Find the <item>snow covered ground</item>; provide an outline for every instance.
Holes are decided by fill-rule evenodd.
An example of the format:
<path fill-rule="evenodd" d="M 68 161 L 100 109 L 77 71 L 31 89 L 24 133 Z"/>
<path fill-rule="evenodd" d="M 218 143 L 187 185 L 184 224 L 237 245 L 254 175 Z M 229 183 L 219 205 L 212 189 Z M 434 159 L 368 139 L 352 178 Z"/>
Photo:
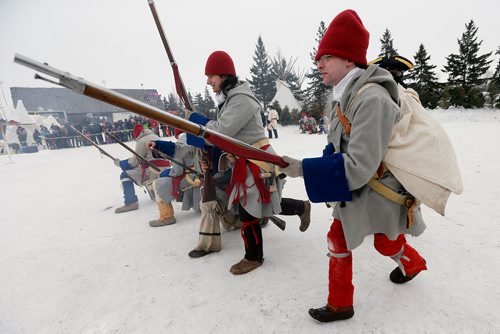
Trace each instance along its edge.
<path fill-rule="evenodd" d="M 326 241 L 332 213 L 322 204 L 313 204 L 311 227 L 304 234 L 298 231 L 298 217 L 287 218 L 287 229 L 283 232 L 271 224 L 264 228 L 265 263 L 262 267 L 246 275 L 232 276 L 228 268 L 243 257 L 242 241 L 238 231 L 223 233 L 223 251 L 198 259 L 191 259 L 186 254 L 196 245 L 199 217 L 196 212 L 180 212 L 180 203 L 176 203 L 178 224 L 152 229 L 147 222 L 157 216 L 156 205 L 139 190 L 140 210 L 116 216 L 114 209 L 122 204 L 118 167 L 92 147 L 42 152 L 12 156 L 13 164 L 4 154 L 0 159 L 0 333 L 354 333 L 500 333 L 500 289 L 497 284 L 500 274 L 500 111 L 432 111 L 450 135 L 458 155 L 465 189 L 463 195 L 450 197 L 445 218 L 424 207 L 428 230 L 420 237 L 409 240 L 427 260 L 429 269 L 404 286 L 395 286 L 387 277 L 396 264 L 374 251 L 370 237 L 354 253 L 355 317 L 347 321 L 321 325 L 307 315 L 308 308 L 326 304 L 328 263 Z M 318 156 L 325 144 L 326 136 L 299 134 L 297 126 L 280 128 L 280 138 L 271 142 L 278 153 L 298 157 Z M 302 179 L 289 179 L 285 188 L 285 196 L 306 199 Z M 103 148 L 124 159 L 129 153 L 114 143 Z"/>

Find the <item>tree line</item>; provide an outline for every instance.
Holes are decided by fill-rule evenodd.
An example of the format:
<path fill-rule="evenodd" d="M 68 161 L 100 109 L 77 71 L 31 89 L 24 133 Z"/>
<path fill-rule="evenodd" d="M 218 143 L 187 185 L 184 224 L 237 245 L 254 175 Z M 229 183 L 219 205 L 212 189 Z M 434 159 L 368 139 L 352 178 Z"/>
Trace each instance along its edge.
<path fill-rule="evenodd" d="M 423 106 L 430 109 L 439 107 L 445 109 L 451 107 L 476 108 L 489 107 L 500 108 L 500 61 L 491 69 L 493 52 L 480 53 L 480 48 L 483 41 L 478 38 L 478 29 L 473 20 L 465 24 L 465 31 L 458 40 L 458 53 L 453 53 L 446 57 L 446 64 L 440 71 L 448 76 L 446 82 L 439 82 L 437 78 L 437 66 L 431 63 L 431 57 L 422 42 L 414 55 L 414 68 L 405 74 L 404 80 L 407 85 L 418 92 Z M 286 57 L 278 50 L 277 54 L 271 57 L 267 52 L 261 34 L 257 40 L 253 57 L 254 62 L 250 70 L 251 78 L 246 78 L 257 98 L 261 101 L 264 108 L 268 107 L 276 93 L 276 80 L 282 80 L 287 84 L 297 101 L 303 106 L 301 110 L 290 110 L 283 108 L 275 101 L 273 107 L 279 111 L 281 123 L 287 124 L 298 120 L 302 111 L 310 113 L 317 119 L 321 116 L 329 100 L 330 89 L 323 85 L 321 76 L 314 63 L 317 46 L 310 51 L 311 68 L 306 72 L 297 68 L 296 63 L 297 58 Z M 215 117 L 215 103 L 206 87 L 204 93 L 188 94 L 196 109 L 211 118 Z M 379 56 L 387 56 L 398 55 L 390 30 L 387 27 L 380 39 L 381 47 Z M 179 100 L 171 93 L 164 101 L 166 110 L 182 110 Z M 322 20 L 316 33 L 314 46 L 318 44 L 328 28 Z M 494 54 L 500 56 L 500 45 Z"/>

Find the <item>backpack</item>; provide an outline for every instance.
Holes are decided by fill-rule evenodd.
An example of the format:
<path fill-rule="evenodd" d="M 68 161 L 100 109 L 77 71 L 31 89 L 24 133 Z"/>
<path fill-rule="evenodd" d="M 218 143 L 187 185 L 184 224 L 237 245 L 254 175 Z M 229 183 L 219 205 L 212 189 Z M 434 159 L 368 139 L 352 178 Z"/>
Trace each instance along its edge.
<path fill-rule="evenodd" d="M 393 201 L 406 206 L 410 212 L 415 204 L 422 203 L 444 216 L 446 203 L 451 193 L 462 194 L 463 186 L 459 168 L 453 147 L 447 134 L 437 121 L 429 114 L 421 104 L 417 93 L 412 89 L 406 89 L 398 85 L 400 97 L 400 120 L 394 125 L 389 143 L 378 172 L 368 185 L 385 197 Z M 382 184 L 378 179 L 384 169 L 388 169 L 412 196 L 402 195 Z M 346 133 L 350 132 L 351 124 L 345 115 L 340 112 L 341 108 L 337 107 L 337 113 Z M 376 83 L 369 83 L 362 86 L 347 108 L 348 112 L 352 103 L 361 92 Z"/>

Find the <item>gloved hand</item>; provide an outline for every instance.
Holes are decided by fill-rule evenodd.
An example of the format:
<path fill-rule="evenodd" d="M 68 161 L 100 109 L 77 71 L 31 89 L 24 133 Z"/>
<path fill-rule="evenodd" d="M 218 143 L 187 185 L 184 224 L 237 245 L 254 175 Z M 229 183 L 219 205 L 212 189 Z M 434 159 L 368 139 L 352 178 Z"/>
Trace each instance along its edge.
<path fill-rule="evenodd" d="M 281 172 L 289 176 L 290 177 L 294 178 L 303 176 L 302 164 L 302 160 L 298 160 L 287 156 L 282 156 L 283 160 L 288 163 L 288 167 L 280 168 Z"/>
<path fill-rule="evenodd" d="M 120 164 L 121 160 L 117 158 L 115 158 L 114 161 L 115 166 L 120 167 Z"/>
<path fill-rule="evenodd" d="M 188 120 L 189 120 L 190 117 L 193 111 L 192 111 L 188 109 L 184 109 L 184 118 Z"/>
<path fill-rule="evenodd" d="M 153 150 L 154 147 L 155 149 L 155 142 L 153 141 L 151 141 L 146 144 L 147 149 L 152 150 Z"/>

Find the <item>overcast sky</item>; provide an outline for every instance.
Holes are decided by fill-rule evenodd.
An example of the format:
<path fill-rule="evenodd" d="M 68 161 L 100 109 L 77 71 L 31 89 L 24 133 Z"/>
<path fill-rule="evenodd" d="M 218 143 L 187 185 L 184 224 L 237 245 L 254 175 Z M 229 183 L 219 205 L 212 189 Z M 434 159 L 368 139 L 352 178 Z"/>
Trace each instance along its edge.
<path fill-rule="evenodd" d="M 441 69 L 450 53 L 458 53 L 457 40 L 465 30 L 465 24 L 473 19 L 479 29 L 478 36 L 483 42 L 480 53 L 495 51 L 500 45 L 500 25 L 498 17 L 500 0 L 448 1 L 425 0 L 400 2 L 392 1 L 316 1 L 253 0 L 241 1 L 177 1 L 155 0 L 156 7 L 185 84 L 191 92 L 202 92 L 205 87 L 204 67 L 207 56 L 214 50 L 225 50 L 233 57 L 238 75 L 242 78 L 249 78 L 257 39 L 261 33 L 267 52 L 273 57 L 279 48 L 285 57 L 296 57 L 299 69 L 309 69 L 312 65 L 309 54 L 315 45 L 315 37 L 321 20 L 328 25 L 336 14 L 347 8 L 356 10 L 370 33 L 369 60 L 375 59 L 380 51 L 380 39 L 386 27 L 391 31 L 395 47 L 401 55 L 411 59 L 422 42 L 431 56 L 431 62 Z M 154 88 L 165 96 L 174 90 L 171 68 L 152 17 L 147 0 L 0 0 L 0 80 L 8 99 L 8 87 L 55 87 L 33 78 L 34 71 L 13 63 L 14 54 L 18 53 L 43 62 L 109 88 Z M 498 62 L 498 56 L 494 56 L 494 65 Z"/>

